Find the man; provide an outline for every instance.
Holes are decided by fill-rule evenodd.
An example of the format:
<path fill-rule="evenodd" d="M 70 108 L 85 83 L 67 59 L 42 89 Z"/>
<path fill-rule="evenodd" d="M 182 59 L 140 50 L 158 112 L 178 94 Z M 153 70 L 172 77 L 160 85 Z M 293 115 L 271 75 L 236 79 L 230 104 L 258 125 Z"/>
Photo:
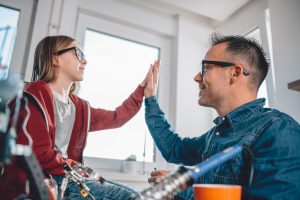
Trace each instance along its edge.
<path fill-rule="evenodd" d="M 300 195 L 300 125 L 288 115 L 273 109 L 264 108 L 265 99 L 256 99 L 259 87 L 265 78 L 269 68 L 269 63 L 264 51 L 256 41 L 239 36 L 221 36 L 214 33 L 211 38 L 211 46 L 202 62 L 202 71 L 196 75 L 194 79 L 199 85 L 200 90 L 198 104 L 216 109 L 219 115 L 214 121 L 216 125 L 202 136 L 191 138 L 180 138 L 171 128 L 159 106 L 156 97 L 156 85 L 159 63 L 156 62 L 145 91 L 146 119 L 148 127 L 157 146 L 166 160 L 173 163 L 187 165 L 195 165 L 205 160 L 220 151 L 235 144 L 247 144 L 253 152 L 254 175 L 251 183 L 249 173 L 250 167 L 249 158 L 238 155 L 233 159 L 207 173 L 198 180 L 199 183 L 224 184 L 237 184 L 243 186 L 243 198 L 258 199 L 299 199 Z M 176 199 L 193 199 L 192 189 L 190 188 L 177 195 Z M 152 180 L 161 174 L 154 173 Z"/>

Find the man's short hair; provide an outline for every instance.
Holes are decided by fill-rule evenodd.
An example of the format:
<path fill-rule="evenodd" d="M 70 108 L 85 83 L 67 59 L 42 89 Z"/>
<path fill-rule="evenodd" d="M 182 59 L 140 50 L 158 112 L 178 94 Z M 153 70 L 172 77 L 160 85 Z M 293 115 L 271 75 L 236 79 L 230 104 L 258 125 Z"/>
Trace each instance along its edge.
<path fill-rule="evenodd" d="M 253 38 L 247 38 L 242 36 L 236 35 L 223 36 L 217 33 L 213 33 L 210 38 L 212 46 L 222 43 L 227 43 L 228 47 L 226 49 L 231 56 L 236 56 L 246 62 L 251 69 L 249 69 L 251 74 L 251 78 L 253 82 L 257 87 L 257 91 L 267 74 L 270 64 L 267 55 L 261 45 Z"/>

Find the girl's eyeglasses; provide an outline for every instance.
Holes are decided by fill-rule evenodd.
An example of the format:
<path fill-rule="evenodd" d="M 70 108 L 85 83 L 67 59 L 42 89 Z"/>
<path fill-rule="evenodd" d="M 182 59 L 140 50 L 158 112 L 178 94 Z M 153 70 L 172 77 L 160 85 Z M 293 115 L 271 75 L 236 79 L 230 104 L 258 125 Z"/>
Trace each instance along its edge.
<path fill-rule="evenodd" d="M 75 54 L 78 60 L 81 61 L 86 58 L 85 57 L 85 56 L 83 52 L 77 47 L 72 47 L 68 48 L 57 51 L 57 55 L 60 55 L 68 51 L 73 50 L 75 51 Z"/>

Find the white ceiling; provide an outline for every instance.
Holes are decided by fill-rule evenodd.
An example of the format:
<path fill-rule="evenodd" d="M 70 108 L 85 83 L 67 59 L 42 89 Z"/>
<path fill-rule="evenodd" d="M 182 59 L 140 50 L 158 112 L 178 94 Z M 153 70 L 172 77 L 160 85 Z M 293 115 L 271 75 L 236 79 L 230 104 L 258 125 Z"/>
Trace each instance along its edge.
<path fill-rule="evenodd" d="M 171 9 L 179 9 L 198 14 L 199 15 L 207 17 L 213 20 L 219 21 L 223 21 L 225 20 L 244 5 L 251 0 L 133 0 L 137 3 L 144 4 L 147 2 L 149 6 L 150 4 L 153 6 L 155 5 L 156 7 L 161 5 L 161 6 L 165 8 L 169 7 Z"/>

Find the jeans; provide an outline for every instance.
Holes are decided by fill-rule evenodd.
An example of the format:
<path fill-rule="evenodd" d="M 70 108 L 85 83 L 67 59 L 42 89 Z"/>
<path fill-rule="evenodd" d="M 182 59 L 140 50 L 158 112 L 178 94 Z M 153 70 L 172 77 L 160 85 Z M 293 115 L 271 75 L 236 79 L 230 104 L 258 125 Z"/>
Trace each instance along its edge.
<path fill-rule="evenodd" d="M 97 181 L 89 179 L 85 179 L 84 182 L 88 187 L 90 189 L 90 193 L 95 199 L 100 200 L 131 200 L 135 199 L 140 196 L 137 192 L 127 186 L 123 185 L 110 181 L 106 180 L 103 184 Z M 81 200 L 93 199 L 88 197 L 84 198 L 81 194 L 78 185 L 74 182 L 70 180 L 69 180 L 66 191 L 65 192 L 64 199 Z M 63 176 L 55 176 L 53 177 L 57 183 L 59 191 L 60 191 L 60 187 L 63 179 Z"/>

